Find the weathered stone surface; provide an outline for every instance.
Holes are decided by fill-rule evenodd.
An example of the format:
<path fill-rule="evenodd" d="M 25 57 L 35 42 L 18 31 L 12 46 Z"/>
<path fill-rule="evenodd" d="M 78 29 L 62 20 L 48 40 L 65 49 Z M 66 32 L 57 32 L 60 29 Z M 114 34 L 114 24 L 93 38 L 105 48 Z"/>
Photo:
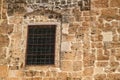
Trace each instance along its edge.
<path fill-rule="evenodd" d="M 111 67 L 115 67 L 119 66 L 119 62 L 111 62 L 110 65 Z"/>
<path fill-rule="evenodd" d="M 108 80 L 119 80 L 120 79 L 119 75 L 120 76 L 119 72 L 118 74 L 108 74 L 107 76 Z"/>
<path fill-rule="evenodd" d="M 118 20 L 120 16 L 118 14 L 118 9 L 116 8 L 109 8 L 101 10 L 102 14 L 101 17 L 109 21 L 114 20 L 112 19 L 117 19 Z"/>
<path fill-rule="evenodd" d="M 63 35 L 62 37 L 62 41 L 64 42 L 68 41 L 67 42 L 71 41 L 69 42 L 76 42 L 76 39 L 74 34 L 70 35 Z"/>
<path fill-rule="evenodd" d="M 98 67 L 104 67 L 108 66 L 108 62 L 97 62 L 96 65 Z"/>
<path fill-rule="evenodd" d="M 0 33 L 5 34 L 9 34 L 13 32 L 13 25 L 9 25 L 5 24 L 3 25 L 1 25 L 0 28 Z"/>
<path fill-rule="evenodd" d="M 8 46 L 9 43 L 9 39 L 7 35 L 0 35 L 0 47 L 3 47 Z"/>
<path fill-rule="evenodd" d="M 91 68 L 85 68 L 83 72 L 83 76 L 91 76 L 92 75 L 94 71 L 93 72 L 93 67 L 89 67 Z"/>
<path fill-rule="evenodd" d="M 61 51 L 71 51 L 71 43 L 69 42 L 62 42 L 61 45 Z"/>
<path fill-rule="evenodd" d="M 76 56 L 75 52 L 73 51 L 69 52 L 66 52 L 62 53 L 62 60 L 74 60 Z"/>
<path fill-rule="evenodd" d="M 109 60 L 109 54 L 104 54 L 102 49 L 98 49 L 97 52 L 97 60 Z"/>
<path fill-rule="evenodd" d="M 19 70 L 9 70 L 9 73 L 8 71 L 9 78 L 13 78 L 17 77 L 18 78 L 23 77 L 23 72 Z"/>
<path fill-rule="evenodd" d="M 107 8 L 108 6 L 108 0 L 95 0 L 94 2 L 94 6 L 98 8 Z"/>
<path fill-rule="evenodd" d="M 4 77 L 2 78 L 6 77 L 7 79 L 8 73 L 8 66 L 6 65 L 0 65 L 0 77 Z"/>
<path fill-rule="evenodd" d="M 0 70 L 0 80 L 120 80 L 119 76 L 120 70 L 120 62 L 119 64 L 120 58 L 120 26 L 119 28 L 120 22 L 120 9 L 119 0 L 91 0 L 91 11 L 82 11 L 80 10 L 82 5 L 79 0 L 27 0 L 25 3 L 25 0 L 0 0 L 0 14 Z M 26 46 L 27 36 L 27 29 L 28 25 L 34 24 L 37 25 L 45 23 L 45 25 L 47 21 L 47 23 L 52 22 L 52 23 L 57 22 L 58 24 L 57 28 L 60 26 L 59 30 L 55 31 L 57 32 L 56 37 L 61 37 L 60 41 L 61 43 L 59 45 L 54 45 L 56 46 L 55 55 L 55 65 L 41 65 L 37 66 L 35 65 L 31 66 L 25 65 Z M 57 44 L 58 44 L 58 38 L 56 43 Z M 86 0 L 81 0 L 84 1 L 88 1 Z M 86 5 L 88 4 L 87 2 Z"/>
<path fill-rule="evenodd" d="M 116 7 L 120 8 L 120 0 L 110 0 L 110 6 L 112 7 Z"/>
<path fill-rule="evenodd" d="M 113 37 L 112 32 L 104 32 L 102 33 L 103 37 L 103 41 L 104 41 L 108 42 L 113 40 Z"/>
<path fill-rule="evenodd" d="M 77 23 L 71 23 L 69 26 L 69 31 L 68 29 L 69 33 L 70 34 L 75 34 L 75 33 L 80 25 Z"/>
<path fill-rule="evenodd" d="M 57 74 L 59 75 L 58 76 L 57 80 L 66 80 L 67 78 L 67 73 L 61 72 Z"/>
<path fill-rule="evenodd" d="M 106 80 L 106 75 L 104 74 L 99 74 L 95 75 L 95 80 Z"/>
<path fill-rule="evenodd" d="M 62 61 L 61 64 L 61 70 L 66 71 L 73 71 L 73 65 L 72 61 Z M 69 64 L 69 68 L 68 66 Z"/>
<path fill-rule="evenodd" d="M 74 61 L 73 64 L 73 69 L 74 71 L 78 71 L 82 70 L 82 62 L 80 61 Z"/>
<path fill-rule="evenodd" d="M 96 67 L 98 68 L 94 68 L 94 74 L 105 74 L 104 67 Z"/>
<path fill-rule="evenodd" d="M 84 63 L 84 67 L 93 66 L 94 66 L 94 62 L 95 56 L 94 54 L 86 53 L 84 53 L 83 60 Z"/>

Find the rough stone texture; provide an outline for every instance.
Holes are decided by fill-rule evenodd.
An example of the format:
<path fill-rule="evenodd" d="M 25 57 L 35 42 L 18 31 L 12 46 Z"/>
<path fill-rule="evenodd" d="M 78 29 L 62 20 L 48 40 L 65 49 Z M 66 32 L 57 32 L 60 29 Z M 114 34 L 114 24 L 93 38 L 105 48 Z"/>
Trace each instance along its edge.
<path fill-rule="evenodd" d="M 81 8 L 81 4 L 80 0 L 41 0 L 44 2 L 39 2 L 40 0 L 0 0 L 0 80 L 120 80 L 120 24 L 120 0 L 91 0 L 91 9 L 89 9 L 89 4 L 87 1 L 86 3 L 88 7 L 82 6 Z M 32 23 L 32 24 L 51 23 L 49 22 L 55 23 L 59 23 L 58 26 L 61 26 L 57 30 L 56 39 L 57 37 L 56 43 L 55 66 L 50 65 L 42 66 L 25 66 L 26 43 L 27 35 L 27 26 Z M 85 1 L 87 0 L 82 0 Z"/>
<path fill-rule="evenodd" d="M 116 7 L 120 8 L 120 4 L 119 6 L 120 2 L 119 0 L 110 0 L 110 6 L 112 7 Z"/>
<path fill-rule="evenodd" d="M 108 42 L 113 40 L 113 37 L 112 32 L 103 32 L 102 36 L 103 34 L 103 41 L 104 41 Z"/>

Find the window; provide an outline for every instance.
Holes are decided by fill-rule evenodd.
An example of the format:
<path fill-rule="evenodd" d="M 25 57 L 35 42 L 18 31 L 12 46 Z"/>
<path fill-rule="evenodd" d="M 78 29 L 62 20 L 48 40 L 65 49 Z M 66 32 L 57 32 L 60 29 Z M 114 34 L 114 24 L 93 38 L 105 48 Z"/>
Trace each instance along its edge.
<path fill-rule="evenodd" d="M 28 28 L 28 33 L 27 44 L 26 59 L 26 65 L 50 65 L 55 63 L 55 42 L 56 38 L 55 40 L 56 36 L 55 38 L 56 34 L 56 25 L 29 25 Z"/>

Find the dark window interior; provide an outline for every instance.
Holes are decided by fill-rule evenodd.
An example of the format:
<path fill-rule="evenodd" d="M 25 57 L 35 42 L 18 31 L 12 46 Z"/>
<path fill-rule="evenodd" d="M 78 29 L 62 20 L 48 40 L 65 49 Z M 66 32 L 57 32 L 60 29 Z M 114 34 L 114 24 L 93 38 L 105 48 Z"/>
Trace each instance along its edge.
<path fill-rule="evenodd" d="M 55 37 L 56 29 L 56 25 L 32 25 L 28 26 L 28 33 L 27 46 L 26 61 L 26 65 L 45 65 L 54 64 L 55 52 Z"/>

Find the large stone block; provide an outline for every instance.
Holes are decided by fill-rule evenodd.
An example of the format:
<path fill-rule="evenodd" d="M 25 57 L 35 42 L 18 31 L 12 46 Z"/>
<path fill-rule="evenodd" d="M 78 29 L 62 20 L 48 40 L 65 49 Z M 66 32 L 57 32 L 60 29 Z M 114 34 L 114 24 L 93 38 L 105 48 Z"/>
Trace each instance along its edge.
<path fill-rule="evenodd" d="M 102 33 L 103 37 L 103 41 L 108 42 L 113 40 L 113 36 L 112 32 L 104 32 Z"/>
<path fill-rule="evenodd" d="M 111 21 L 111 20 L 115 19 L 119 20 L 120 19 L 120 15 L 118 15 L 118 9 L 116 8 L 108 8 L 106 9 L 102 9 L 101 12 L 102 13 L 101 16 L 103 18 L 107 20 L 107 21 Z"/>
<path fill-rule="evenodd" d="M 73 51 L 68 51 L 70 52 L 66 52 L 62 53 L 62 60 L 74 60 L 76 56 L 75 52 Z"/>
<path fill-rule="evenodd" d="M 66 80 L 67 78 L 67 73 L 65 72 L 61 72 L 57 74 L 59 75 L 58 76 L 57 80 Z"/>
<path fill-rule="evenodd" d="M 95 80 L 106 80 L 106 75 L 104 74 L 99 74 L 95 75 Z M 111 79 L 110 78 L 110 80 L 111 80 Z"/>
<path fill-rule="evenodd" d="M 109 54 L 104 54 L 104 51 L 102 49 L 98 49 L 97 52 L 97 60 L 109 60 Z"/>
<path fill-rule="evenodd" d="M 114 74 L 108 74 L 107 76 L 108 80 L 120 80 L 120 74 L 118 73 Z"/>
<path fill-rule="evenodd" d="M 62 53 L 64 51 L 71 51 L 71 42 L 62 42 L 61 45 L 61 49 Z"/>
<path fill-rule="evenodd" d="M 79 50 L 83 48 L 82 44 L 80 43 L 73 43 L 71 47 L 72 50 Z"/>
<path fill-rule="evenodd" d="M 82 70 L 82 62 L 80 61 L 74 61 L 73 64 L 73 69 L 74 71 L 78 71 Z"/>
<path fill-rule="evenodd" d="M 98 68 L 94 68 L 94 74 L 105 74 L 104 67 L 96 67 Z"/>
<path fill-rule="evenodd" d="M 73 71 L 73 65 L 72 61 L 62 61 L 61 64 L 61 70 L 66 71 Z"/>
<path fill-rule="evenodd" d="M 0 65 L 0 77 L 7 77 L 8 75 L 8 66 L 6 65 Z"/>
<path fill-rule="evenodd" d="M 62 35 L 62 41 L 64 42 L 68 41 L 67 42 L 71 41 L 69 42 L 76 42 L 76 38 L 74 34 L 70 34 L 72 35 Z"/>
<path fill-rule="evenodd" d="M 7 35 L 0 35 L 0 47 L 8 46 L 9 42 L 9 39 Z"/>
<path fill-rule="evenodd" d="M 120 8 L 120 0 L 110 0 L 110 6 L 112 7 L 116 7 Z"/>
<path fill-rule="evenodd" d="M 94 54 L 86 53 L 88 54 L 84 53 L 83 59 L 84 63 L 83 61 L 84 65 L 84 67 L 94 66 L 95 59 L 95 55 Z"/>
<path fill-rule="evenodd" d="M 6 80 L 21 80 L 23 79 L 17 78 L 9 78 Z"/>
<path fill-rule="evenodd" d="M 92 76 L 92 75 L 94 71 L 93 72 L 93 67 L 89 67 L 91 68 L 84 68 L 83 75 L 84 76 Z"/>
<path fill-rule="evenodd" d="M 118 67 L 119 66 L 119 62 L 117 62 L 113 61 L 115 62 L 110 62 L 110 66 L 113 67 Z"/>
<path fill-rule="evenodd" d="M 97 8 L 107 8 L 108 6 L 108 0 L 94 0 L 94 6 Z"/>
<path fill-rule="evenodd" d="M 23 72 L 20 70 L 9 70 L 8 76 L 11 78 L 18 78 L 23 77 Z"/>
<path fill-rule="evenodd" d="M 70 23 L 68 31 L 70 34 L 75 34 L 77 30 L 80 25 L 79 23 Z"/>
<path fill-rule="evenodd" d="M 108 66 L 108 62 L 96 62 L 96 66 L 99 67 L 104 67 Z"/>
<path fill-rule="evenodd" d="M 0 33 L 5 34 L 9 34 L 13 32 L 13 25 L 11 24 L 12 25 L 5 24 L 3 25 L 1 25 L 0 28 Z"/>

